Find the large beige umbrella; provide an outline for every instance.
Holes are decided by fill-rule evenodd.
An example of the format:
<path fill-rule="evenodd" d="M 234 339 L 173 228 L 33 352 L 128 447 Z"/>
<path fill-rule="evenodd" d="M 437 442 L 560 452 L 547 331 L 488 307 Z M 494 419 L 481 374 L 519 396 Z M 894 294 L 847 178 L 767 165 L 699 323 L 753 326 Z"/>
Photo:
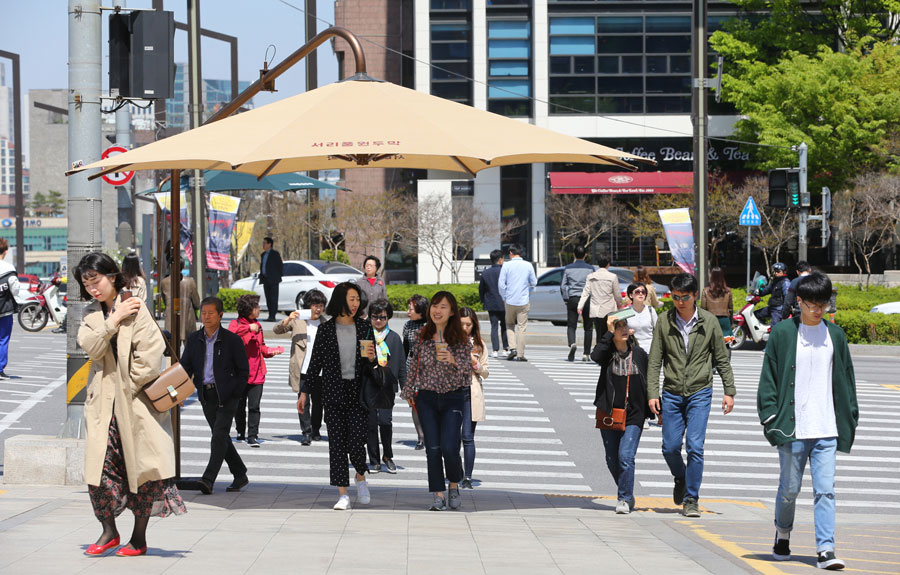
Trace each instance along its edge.
<path fill-rule="evenodd" d="M 515 164 L 550 162 L 609 164 L 633 170 L 628 161 L 647 161 L 631 154 L 392 84 L 360 75 L 206 125 L 74 170 L 102 168 L 112 171 L 167 169 L 235 170 L 260 176 L 288 172 L 365 167 L 435 169 L 474 174 L 486 168 Z"/>

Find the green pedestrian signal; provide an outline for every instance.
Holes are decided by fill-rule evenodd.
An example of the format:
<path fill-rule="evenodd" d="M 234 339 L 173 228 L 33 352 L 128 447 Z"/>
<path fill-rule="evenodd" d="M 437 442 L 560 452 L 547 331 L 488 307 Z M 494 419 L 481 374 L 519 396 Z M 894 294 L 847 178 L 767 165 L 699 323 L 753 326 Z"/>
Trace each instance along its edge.
<path fill-rule="evenodd" d="M 790 207 L 800 207 L 801 203 L 800 190 L 800 170 L 792 169 L 787 172 L 787 190 L 790 203 Z"/>

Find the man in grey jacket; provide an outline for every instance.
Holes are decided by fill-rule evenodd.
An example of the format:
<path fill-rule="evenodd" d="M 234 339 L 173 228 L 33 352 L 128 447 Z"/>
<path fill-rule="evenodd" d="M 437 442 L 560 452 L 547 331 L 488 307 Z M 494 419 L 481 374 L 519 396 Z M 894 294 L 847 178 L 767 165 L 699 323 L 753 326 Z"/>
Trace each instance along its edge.
<path fill-rule="evenodd" d="M 578 304 L 587 278 L 594 270 L 593 266 L 585 262 L 586 249 L 580 245 L 575 247 L 574 252 L 575 261 L 565 267 L 560 285 L 560 292 L 567 309 L 567 332 L 569 349 L 568 361 L 573 362 L 577 351 L 576 337 L 578 318 Z M 592 339 L 592 325 L 589 308 L 584 311 L 584 348 L 583 361 L 588 362 L 590 358 Z"/>

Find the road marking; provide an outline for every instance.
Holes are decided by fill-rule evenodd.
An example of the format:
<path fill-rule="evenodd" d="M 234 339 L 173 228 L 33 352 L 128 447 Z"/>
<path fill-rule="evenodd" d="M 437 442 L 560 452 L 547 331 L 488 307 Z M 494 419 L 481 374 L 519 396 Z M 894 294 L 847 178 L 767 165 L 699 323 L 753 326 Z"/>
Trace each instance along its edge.
<path fill-rule="evenodd" d="M 12 412 L 4 416 L 0 423 L 0 434 L 10 427 L 15 423 L 28 411 L 56 389 L 67 382 L 64 376 L 51 383 L 42 386 L 42 389 L 33 394 L 30 398 L 24 401 Z"/>
<path fill-rule="evenodd" d="M 771 562 L 759 559 L 754 559 L 749 557 L 755 554 L 735 543 L 725 540 L 722 536 L 710 532 L 689 521 L 679 521 L 678 523 L 690 526 L 690 527 L 696 535 L 720 548 L 749 565 L 763 575 L 788 575 L 776 567 Z"/>

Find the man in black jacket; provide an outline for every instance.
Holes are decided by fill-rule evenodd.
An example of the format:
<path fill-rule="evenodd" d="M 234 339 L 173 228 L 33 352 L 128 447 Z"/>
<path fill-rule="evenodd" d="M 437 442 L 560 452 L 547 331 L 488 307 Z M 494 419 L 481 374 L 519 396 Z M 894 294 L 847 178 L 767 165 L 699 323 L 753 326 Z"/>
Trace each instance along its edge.
<path fill-rule="evenodd" d="M 226 491 L 239 491 L 248 484 L 247 469 L 231 441 L 230 430 L 238 402 L 247 384 L 249 373 L 249 365 L 244 345 L 240 337 L 220 326 L 224 309 L 222 300 L 215 297 L 207 297 L 201 303 L 201 321 L 204 328 L 192 333 L 187 337 L 184 350 L 181 357 L 181 364 L 194 381 L 205 416 L 212 431 L 209 462 L 201 480 L 201 491 L 205 494 L 212 493 L 214 483 L 224 459 L 235 479 Z"/>
<path fill-rule="evenodd" d="M 583 246 L 579 245 L 574 248 L 574 262 L 565 267 L 560 285 L 560 292 L 567 309 L 567 332 L 569 351 L 567 358 L 570 362 L 574 361 L 577 349 L 576 336 L 579 316 L 578 305 L 585 286 L 587 277 L 595 271 L 593 266 L 585 262 L 586 250 Z M 586 304 L 582 313 L 584 329 L 584 348 L 583 361 L 588 362 L 590 358 L 593 328 L 594 323 L 590 317 L 590 306 Z"/>
<path fill-rule="evenodd" d="M 279 252 L 273 249 L 273 239 L 270 237 L 265 237 L 263 241 L 263 246 L 264 250 L 261 256 L 261 264 L 259 276 L 259 280 L 263 285 L 266 304 L 268 311 L 268 321 L 276 321 L 276 317 L 278 310 L 279 285 L 282 280 L 283 266 L 283 262 Z"/>
<path fill-rule="evenodd" d="M 775 275 L 767 286 L 759 292 L 760 296 L 770 295 L 767 307 L 756 312 L 758 319 L 770 318 L 772 328 L 782 320 L 782 309 L 786 298 L 790 283 L 787 277 L 787 269 L 785 264 L 778 262 L 772 265 Z"/>
<path fill-rule="evenodd" d="M 498 357 L 500 346 L 500 337 L 502 341 L 504 354 L 508 356 L 509 348 L 505 317 L 505 304 L 499 293 L 498 282 L 504 259 L 502 250 L 491 251 L 490 258 L 492 265 L 482 273 L 479 285 L 479 293 L 483 308 L 489 315 L 491 326 L 491 337 L 493 357 Z"/>

